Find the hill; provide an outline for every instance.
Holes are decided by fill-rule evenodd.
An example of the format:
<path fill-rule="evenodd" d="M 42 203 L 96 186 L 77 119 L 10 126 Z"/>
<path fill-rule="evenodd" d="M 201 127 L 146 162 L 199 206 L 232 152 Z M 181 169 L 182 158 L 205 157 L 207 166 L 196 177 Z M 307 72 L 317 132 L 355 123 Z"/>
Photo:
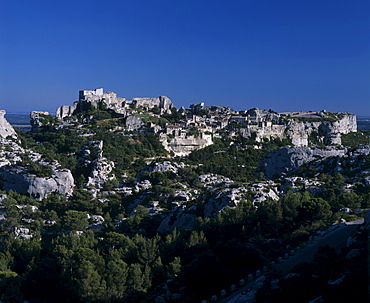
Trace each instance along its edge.
<path fill-rule="evenodd" d="M 59 108 L 56 118 L 45 112 L 31 112 L 32 131 L 14 133 L 9 127 L 1 135 L 2 148 L 0 152 L 1 208 L 0 286 L 4 301 L 77 302 L 198 302 L 228 293 L 250 279 L 256 285 L 250 295 L 259 302 L 297 299 L 298 292 L 304 302 L 320 297 L 329 302 L 336 288 L 326 285 L 342 277 L 341 289 L 354 289 L 363 297 L 366 293 L 362 282 L 354 285 L 365 273 L 357 269 L 359 264 L 365 265 L 368 220 L 341 251 L 335 252 L 328 248 L 320 249 L 311 266 L 316 271 L 311 273 L 303 263 L 292 271 L 295 275 L 288 276 L 273 264 L 321 235 L 350 221 L 363 218 L 370 207 L 370 138 L 366 132 L 357 132 L 355 115 L 347 113 L 310 112 L 306 113 L 276 113 L 271 110 L 253 109 L 237 112 L 227 107 L 192 104 L 189 109 L 176 109 L 167 97 L 124 99 L 102 90 L 80 91 L 79 100 L 72 105 Z M 330 261 L 330 269 L 320 271 L 321 266 Z M 9 125 L 2 116 L 0 125 Z M 264 278 L 255 282 L 262 271 Z"/>

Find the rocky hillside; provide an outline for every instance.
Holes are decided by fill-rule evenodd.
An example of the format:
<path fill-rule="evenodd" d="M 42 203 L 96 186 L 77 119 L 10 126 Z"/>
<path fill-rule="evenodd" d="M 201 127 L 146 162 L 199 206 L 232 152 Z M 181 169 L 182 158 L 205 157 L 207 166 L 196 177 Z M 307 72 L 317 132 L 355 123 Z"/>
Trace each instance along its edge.
<path fill-rule="evenodd" d="M 290 288 L 277 274 L 273 263 L 332 226 L 364 217 L 370 206 L 370 138 L 366 131 L 356 132 L 356 115 L 324 112 L 296 113 L 279 113 L 254 109 L 236 112 L 227 107 L 192 104 L 189 109 L 176 109 L 167 97 L 123 99 L 101 90 L 80 92 L 79 100 L 72 106 L 58 108 L 58 118 L 43 112 L 31 112 L 32 131 L 27 133 L 15 131 L 4 118 L 4 113 L 0 117 L 1 148 L 0 153 L 0 232 L 4 243 L 0 247 L 0 289 L 5 299 L 14 301 L 71 302 L 200 302 L 217 294 L 225 295 L 240 282 L 264 271 L 267 275 L 255 290 L 254 299 L 263 298 L 263 292 L 282 298 L 271 289 L 262 286 L 274 278 L 287 293 Z M 361 236 L 356 243 L 349 243 L 348 249 L 360 249 L 352 261 L 359 261 L 364 252 Z M 319 277 L 321 282 L 334 281 L 343 271 L 342 267 Z M 317 293 L 306 289 L 304 295 L 307 302 L 318 297 Z M 362 227 L 365 234 L 368 225 Z"/>
<path fill-rule="evenodd" d="M 15 131 L 11 125 L 7 121 L 4 117 L 5 111 L 0 115 L 1 138 L 0 138 L 2 148 L 0 152 L 0 172 L 2 189 L 7 191 L 12 190 L 24 194 L 28 194 L 40 199 L 45 198 L 48 194 L 53 193 L 66 194 L 71 195 L 74 187 L 74 179 L 69 169 L 62 169 L 57 161 L 53 161 L 49 162 L 44 160 L 41 154 L 37 153 L 30 149 L 26 149 L 22 147 Z"/>
<path fill-rule="evenodd" d="M 57 109 L 57 118 L 61 120 L 68 120 L 94 108 L 112 111 L 116 117 L 123 117 L 125 122 L 124 127 L 129 130 L 158 133 L 165 148 L 176 156 L 185 156 L 198 149 L 203 148 L 213 143 L 213 138 L 225 135 L 230 137 L 241 136 L 248 138 L 253 138 L 258 142 L 265 140 L 278 139 L 283 140 L 287 139 L 295 146 L 307 146 L 314 142 L 328 145 L 335 144 L 341 144 L 341 135 L 357 131 L 356 115 L 348 113 L 329 113 L 325 111 L 315 112 L 301 112 L 277 113 L 271 110 L 261 110 L 257 108 L 238 112 L 234 111 L 227 107 L 217 106 L 206 107 L 204 103 L 192 104 L 188 110 L 183 109 L 177 110 L 170 99 L 164 96 L 156 98 L 136 98 L 128 100 L 116 96 L 115 92 L 105 92 L 101 89 L 80 91 L 80 98 L 71 106 L 63 106 Z M 34 111 L 34 117 L 31 117 L 31 125 L 39 125 L 38 114 Z"/>

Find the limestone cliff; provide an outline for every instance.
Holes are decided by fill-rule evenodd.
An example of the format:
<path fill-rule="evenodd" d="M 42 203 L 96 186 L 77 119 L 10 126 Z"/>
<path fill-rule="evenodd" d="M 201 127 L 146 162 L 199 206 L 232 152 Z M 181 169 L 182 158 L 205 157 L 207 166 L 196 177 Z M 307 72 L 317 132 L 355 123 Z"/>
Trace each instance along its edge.
<path fill-rule="evenodd" d="M 57 109 L 56 114 L 56 116 L 57 118 L 62 120 L 64 118 L 72 115 L 76 109 L 78 104 L 78 102 L 74 102 L 73 105 L 63 105 Z"/>
<path fill-rule="evenodd" d="M 188 136 L 190 137 L 174 137 L 168 142 L 166 137 L 162 139 L 162 143 L 166 150 L 173 152 L 175 156 L 179 156 L 181 157 L 189 155 L 192 151 L 203 148 L 209 145 L 213 144 L 212 137 L 211 135 L 202 134 L 200 137 Z"/>
<path fill-rule="evenodd" d="M 311 143 L 309 139 L 313 137 L 320 142 L 327 145 L 336 144 L 341 144 L 341 135 L 357 131 L 357 126 L 356 115 L 349 113 L 328 113 L 324 111 L 318 112 L 303 112 L 275 113 L 264 110 L 254 109 L 248 111 L 243 117 L 232 117 L 229 121 L 237 121 L 241 127 L 239 132 L 242 136 L 247 137 L 255 135 L 257 141 L 261 141 L 265 138 L 269 139 L 278 138 L 282 139 L 289 138 L 294 146 L 307 146 Z"/>
<path fill-rule="evenodd" d="M 274 176 L 279 176 L 283 173 L 288 172 L 294 170 L 298 168 L 304 164 L 312 161 L 317 160 L 325 159 L 329 157 L 339 156 L 343 156 L 347 153 L 347 148 L 330 146 L 324 149 L 304 147 L 285 147 L 278 149 L 273 150 L 269 152 L 265 158 L 261 162 L 261 170 L 265 173 L 267 178 L 271 178 Z"/>
<path fill-rule="evenodd" d="M 286 129 L 287 136 L 292 139 L 292 144 L 296 146 L 308 146 L 309 142 L 309 136 L 314 133 L 314 134 L 318 135 L 320 140 L 325 144 L 329 145 L 334 144 L 341 144 L 341 135 L 346 134 L 357 131 L 357 124 L 356 115 L 347 113 L 335 116 L 332 121 L 325 120 L 325 118 L 321 121 L 309 122 L 311 121 L 303 121 L 303 122 L 292 120 L 288 120 L 287 124 Z"/>
<path fill-rule="evenodd" d="M 16 133 L 12 126 L 10 124 L 5 118 L 6 111 L 4 110 L 0 110 L 0 137 L 3 138 L 7 138 L 8 136 L 15 137 L 16 137 Z"/>

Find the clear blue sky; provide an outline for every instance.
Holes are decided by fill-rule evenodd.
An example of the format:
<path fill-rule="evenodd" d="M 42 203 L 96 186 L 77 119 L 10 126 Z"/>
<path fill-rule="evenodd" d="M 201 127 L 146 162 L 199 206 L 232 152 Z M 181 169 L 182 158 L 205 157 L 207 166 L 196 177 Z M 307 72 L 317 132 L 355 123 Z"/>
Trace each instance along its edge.
<path fill-rule="evenodd" d="M 183 0 L 71 0 L 0 0 L 0 108 L 9 112 L 27 112 L 33 110 L 43 110 L 54 113 L 57 107 L 64 104 L 70 105 L 77 99 L 79 90 L 102 87 L 107 91 L 116 91 L 118 96 L 126 98 L 168 96 L 177 107 L 203 102 L 207 105 L 226 105 L 236 110 L 248 109 L 255 107 L 280 111 L 304 111 L 325 109 L 329 111 L 353 112 L 359 115 L 370 115 L 370 0 L 364 0 Z"/>

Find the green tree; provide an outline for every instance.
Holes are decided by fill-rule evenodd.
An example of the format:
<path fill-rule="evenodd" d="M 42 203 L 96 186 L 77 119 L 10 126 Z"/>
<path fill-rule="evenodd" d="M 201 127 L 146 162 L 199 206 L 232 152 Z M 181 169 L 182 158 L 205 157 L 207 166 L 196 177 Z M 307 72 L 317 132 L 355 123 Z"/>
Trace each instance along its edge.
<path fill-rule="evenodd" d="M 4 302 L 9 302 L 13 303 L 20 302 L 18 303 L 23 302 L 23 296 L 21 288 L 22 282 L 23 279 L 15 272 L 9 270 L 7 271 L 0 271 L 0 286 L 1 300 L 4 300 Z"/>
<path fill-rule="evenodd" d="M 152 266 L 158 257 L 159 253 L 159 244 L 158 246 L 159 237 L 154 237 L 156 238 L 148 239 L 144 239 L 137 244 L 138 248 L 137 252 L 138 254 L 138 259 L 140 263 L 144 265 L 147 264 Z"/>
<path fill-rule="evenodd" d="M 181 258 L 179 257 L 175 257 L 173 261 L 168 264 L 166 268 L 167 269 L 167 273 L 168 277 L 173 279 L 174 278 L 181 272 Z"/>
<path fill-rule="evenodd" d="M 106 268 L 106 276 L 105 276 L 107 291 L 108 298 L 111 300 L 118 300 L 123 298 L 127 287 L 128 266 L 123 260 L 118 259 L 108 261 Z"/>
<path fill-rule="evenodd" d="M 138 228 L 143 219 L 146 218 L 149 213 L 149 210 L 145 207 L 143 205 L 139 205 L 134 209 L 133 213 L 134 215 L 130 217 L 127 221 L 128 224 L 130 228 Z"/>
<path fill-rule="evenodd" d="M 188 241 L 186 243 L 186 247 L 189 248 L 195 246 L 206 246 L 208 245 L 207 240 L 205 236 L 203 231 L 200 231 L 192 230 L 190 233 Z"/>
<path fill-rule="evenodd" d="M 276 237 L 280 235 L 281 230 L 283 222 L 283 212 L 280 201 L 275 201 L 269 198 L 259 204 L 257 209 L 256 216 L 257 221 L 263 232 L 264 236 L 272 237 Z"/>
<path fill-rule="evenodd" d="M 63 227 L 65 230 L 74 232 L 77 231 L 82 231 L 86 229 L 88 224 L 87 217 L 86 213 L 79 211 L 72 210 L 68 210 L 62 218 L 63 223 Z"/>
<path fill-rule="evenodd" d="M 146 291 L 143 287 L 144 281 L 144 279 L 142 271 L 140 264 L 132 263 L 129 267 L 128 271 L 127 284 L 130 290 L 130 291 L 134 292 L 141 291 Z"/>
<path fill-rule="evenodd" d="M 284 228 L 286 232 L 290 232 L 292 230 L 298 225 L 299 225 L 298 217 L 299 213 L 299 210 L 302 204 L 301 199 L 301 194 L 297 192 L 294 192 L 290 187 L 287 191 L 280 199 L 281 206 L 282 210 L 282 214 L 284 222 Z"/>
<path fill-rule="evenodd" d="M 100 299 L 103 299 L 106 292 L 106 284 L 105 282 L 96 270 L 94 264 L 89 261 L 83 260 L 78 266 L 76 270 L 76 275 L 75 279 L 76 283 L 77 291 L 83 302 L 91 302 L 96 301 Z"/>

